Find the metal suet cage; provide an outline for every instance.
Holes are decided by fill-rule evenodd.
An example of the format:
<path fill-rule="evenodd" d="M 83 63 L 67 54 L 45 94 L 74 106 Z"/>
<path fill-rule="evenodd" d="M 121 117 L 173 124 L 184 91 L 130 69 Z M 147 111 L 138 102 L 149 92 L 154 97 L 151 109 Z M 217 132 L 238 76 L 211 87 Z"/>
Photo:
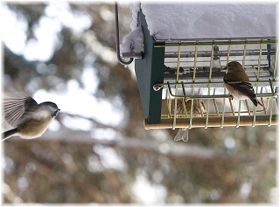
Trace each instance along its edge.
<path fill-rule="evenodd" d="M 144 37 L 144 53 L 136 55 L 122 54 L 122 57 L 139 58 L 135 60 L 135 70 L 145 118 L 144 124 L 146 129 L 174 128 L 200 128 L 234 126 L 237 127 L 241 126 L 274 125 L 278 123 L 277 117 L 278 111 L 278 80 L 277 76 L 278 52 L 278 46 L 276 37 L 272 37 L 237 39 L 203 39 L 199 40 L 175 39 L 160 40 L 150 35 L 145 17 L 141 9 L 138 13 L 138 24 L 142 26 Z M 227 71 L 221 69 L 231 61 L 238 61 L 244 68 L 255 90 L 257 98 L 264 105 L 255 107 L 250 100 L 231 100 L 230 94 L 224 86 L 223 78 Z M 200 101 L 199 110 L 192 110 L 196 99 Z M 191 107 L 190 111 L 186 110 L 186 101 L 190 101 Z M 178 102 L 183 103 L 183 109 L 178 113 Z"/>

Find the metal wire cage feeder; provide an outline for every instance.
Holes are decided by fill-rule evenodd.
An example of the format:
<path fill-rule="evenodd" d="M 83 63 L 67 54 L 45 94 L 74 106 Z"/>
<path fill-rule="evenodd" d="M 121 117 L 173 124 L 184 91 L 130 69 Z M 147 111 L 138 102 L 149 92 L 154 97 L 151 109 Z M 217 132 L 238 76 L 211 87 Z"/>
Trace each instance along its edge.
<path fill-rule="evenodd" d="M 144 111 L 145 119 L 144 124 L 146 129 L 177 128 L 200 128 L 233 126 L 237 127 L 242 126 L 250 126 L 265 125 L 269 126 L 277 124 L 278 104 L 277 98 L 278 82 L 277 74 L 278 52 L 278 45 L 275 37 L 265 37 L 261 38 L 200 40 L 158 40 L 154 37 L 150 36 L 144 14 L 140 11 L 138 14 L 138 23 L 142 26 L 144 35 L 144 56 L 137 55 L 141 58 L 135 60 L 135 68 L 139 90 Z M 221 70 L 229 61 L 237 61 L 242 64 L 255 90 L 257 98 L 264 105 L 255 107 L 250 100 L 231 100 L 231 96 L 224 86 L 223 78 L 227 71 Z M 198 100 L 201 102 L 199 111 L 193 111 L 194 100 Z M 183 104 L 183 112 L 178 113 L 177 107 L 180 100 Z M 185 101 L 191 101 L 191 111 L 187 113 Z M 122 54 L 122 58 L 130 58 L 130 63 L 132 56 Z M 134 53 L 133 58 L 138 57 Z"/>
<path fill-rule="evenodd" d="M 155 128 L 181 128 L 216 127 L 233 126 L 237 127 L 242 126 L 268 125 L 269 126 L 277 124 L 277 115 L 278 111 L 276 90 L 277 92 L 277 54 L 278 50 L 275 39 L 262 39 L 250 40 L 224 40 L 202 41 L 182 41 L 165 43 L 163 46 L 155 46 L 165 48 L 164 64 L 165 68 L 164 73 L 164 81 L 153 85 L 153 89 L 157 91 L 162 89 L 162 95 L 163 99 L 160 124 L 150 124 L 145 121 L 145 127 L 150 129 Z M 222 66 L 226 66 L 228 62 L 233 60 L 241 62 L 255 89 L 257 97 L 264 106 L 255 107 L 249 100 L 232 101 L 230 96 L 223 83 L 223 78 L 226 72 L 221 70 Z M 183 113 L 177 113 L 177 105 L 178 99 L 191 100 L 191 110 L 193 107 L 193 100 L 198 99 L 204 103 L 205 108 L 203 111 L 201 106 L 200 112 L 194 112 L 186 113 L 186 108 Z"/>

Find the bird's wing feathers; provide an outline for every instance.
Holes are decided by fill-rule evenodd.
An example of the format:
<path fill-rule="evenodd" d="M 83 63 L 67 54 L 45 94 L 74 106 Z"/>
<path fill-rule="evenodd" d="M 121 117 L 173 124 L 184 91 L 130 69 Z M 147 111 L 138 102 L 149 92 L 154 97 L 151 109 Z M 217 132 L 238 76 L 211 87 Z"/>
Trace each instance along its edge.
<path fill-rule="evenodd" d="M 249 97 L 255 97 L 255 94 L 254 89 L 252 85 L 249 81 L 232 81 L 225 78 L 224 81 L 231 86 L 236 90 L 248 96 Z"/>
<path fill-rule="evenodd" d="M 3 112 L 4 112 L 5 119 L 9 125 L 16 127 L 21 123 L 29 119 L 30 117 L 30 113 L 32 113 L 33 112 L 29 109 L 35 107 L 38 105 L 36 101 L 30 97 L 26 97 L 22 98 L 6 98 L 5 97 L 3 106 L 4 106 Z"/>

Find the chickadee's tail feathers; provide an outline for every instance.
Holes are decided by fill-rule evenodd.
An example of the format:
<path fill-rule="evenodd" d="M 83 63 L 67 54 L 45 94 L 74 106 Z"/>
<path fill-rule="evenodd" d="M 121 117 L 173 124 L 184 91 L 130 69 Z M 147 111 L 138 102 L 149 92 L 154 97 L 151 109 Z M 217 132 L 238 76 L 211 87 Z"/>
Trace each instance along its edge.
<path fill-rule="evenodd" d="M 2 141 L 5 140 L 9 138 L 17 133 L 18 133 L 18 128 L 14 128 L 16 129 L 12 129 L 4 132 L 3 135 Z"/>

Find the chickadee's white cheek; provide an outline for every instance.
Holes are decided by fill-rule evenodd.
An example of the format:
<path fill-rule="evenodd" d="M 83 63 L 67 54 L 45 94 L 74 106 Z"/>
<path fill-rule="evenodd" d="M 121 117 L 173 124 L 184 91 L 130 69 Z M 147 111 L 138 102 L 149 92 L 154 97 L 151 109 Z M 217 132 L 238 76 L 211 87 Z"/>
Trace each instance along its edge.
<path fill-rule="evenodd" d="M 37 120 L 45 119 L 49 117 L 50 116 L 48 112 L 46 111 L 39 111 L 37 112 L 32 114 L 32 117 Z"/>

